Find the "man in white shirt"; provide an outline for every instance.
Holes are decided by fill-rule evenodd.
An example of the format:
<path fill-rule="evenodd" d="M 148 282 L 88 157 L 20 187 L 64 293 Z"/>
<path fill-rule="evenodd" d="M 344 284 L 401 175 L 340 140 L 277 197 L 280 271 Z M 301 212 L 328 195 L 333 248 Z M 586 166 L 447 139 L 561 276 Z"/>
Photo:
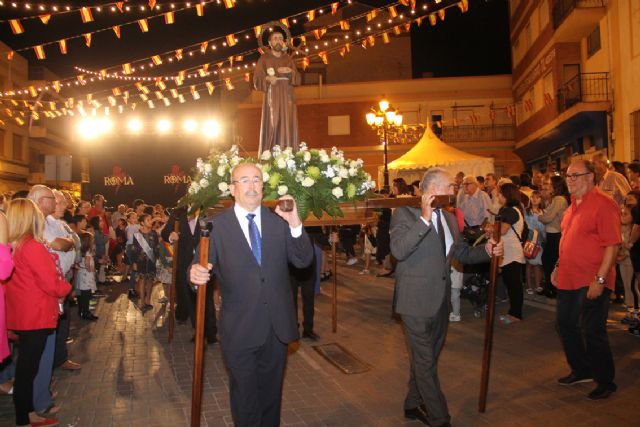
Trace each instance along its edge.
<path fill-rule="evenodd" d="M 491 206 L 491 201 L 486 192 L 479 190 L 477 181 L 474 176 L 465 176 L 462 183 L 462 189 L 458 195 L 457 200 L 457 207 L 462 211 L 466 225 L 471 226 L 477 226 L 482 224 L 489 216 L 488 210 Z"/>

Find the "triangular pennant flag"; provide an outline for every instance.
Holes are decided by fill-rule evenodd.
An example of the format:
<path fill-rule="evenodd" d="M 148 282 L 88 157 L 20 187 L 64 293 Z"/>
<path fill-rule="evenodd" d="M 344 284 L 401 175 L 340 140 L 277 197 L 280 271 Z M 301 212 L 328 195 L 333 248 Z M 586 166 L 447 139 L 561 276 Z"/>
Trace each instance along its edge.
<path fill-rule="evenodd" d="M 132 73 L 131 68 L 131 67 L 130 63 L 126 63 L 122 65 L 123 73 L 128 75 Z"/>
<path fill-rule="evenodd" d="M 175 56 L 179 62 L 183 57 L 183 49 L 177 49 L 175 52 Z"/>
<path fill-rule="evenodd" d="M 215 88 L 213 83 L 211 82 L 206 82 L 205 84 L 208 90 L 209 95 L 213 95 L 211 94 L 213 93 Z"/>
<path fill-rule="evenodd" d="M 308 57 L 304 57 L 302 60 L 302 64 L 303 70 L 306 70 L 308 68 L 309 64 L 309 59 Z"/>
<path fill-rule="evenodd" d="M 445 20 L 445 9 L 441 9 L 437 12 L 438 14 L 438 16 L 442 22 L 443 21 Z"/>
<path fill-rule="evenodd" d="M 162 79 L 163 78 L 157 78 L 156 81 L 156 85 L 160 90 L 164 90 L 166 89 L 166 85 Z"/>
<path fill-rule="evenodd" d="M 59 46 L 61 54 L 67 54 L 67 46 L 66 39 L 62 39 L 60 40 L 59 41 Z"/>
<path fill-rule="evenodd" d="M 374 10 L 370 11 L 372 12 L 367 13 L 366 18 L 366 22 L 369 22 L 377 17 L 378 11 L 374 9 Z"/>
<path fill-rule="evenodd" d="M 155 8 L 156 4 L 156 0 L 149 0 L 149 7 L 152 11 Z"/>
<path fill-rule="evenodd" d="M 229 9 L 234 7 L 235 0 L 223 0 L 224 2 L 225 8 Z"/>
<path fill-rule="evenodd" d="M 390 40 L 389 36 L 387 32 L 383 32 L 382 37 L 384 43 L 387 44 L 391 41 Z"/>
<path fill-rule="evenodd" d="M 302 45 L 306 45 L 307 41 L 306 40 L 306 36 L 302 35 L 299 38 Z"/>
<path fill-rule="evenodd" d="M 29 92 L 32 97 L 36 97 L 38 94 L 34 86 L 29 86 Z"/>
<path fill-rule="evenodd" d="M 155 107 L 154 103 L 152 103 L 154 102 L 150 100 L 146 101 L 148 102 L 148 105 L 150 109 L 154 109 Z"/>
<path fill-rule="evenodd" d="M 121 89 L 118 87 L 114 87 L 113 89 L 112 87 L 112 92 L 114 95 L 115 96 L 120 96 L 121 94 Z"/>
<path fill-rule="evenodd" d="M 153 55 L 151 58 L 153 63 L 156 65 L 158 65 L 162 64 L 162 60 L 160 56 L 158 55 Z"/>
<path fill-rule="evenodd" d="M 138 22 L 140 28 L 143 33 L 145 33 L 149 31 L 149 28 L 148 23 L 146 19 L 139 19 Z"/>
<path fill-rule="evenodd" d="M 115 106 L 117 102 L 115 98 L 112 96 L 108 96 L 108 101 L 111 106 Z"/>
<path fill-rule="evenodd" d="M 10 50 L 7 54 L 7 59 L 8 61 L 12 61 L 15 53 L 13 50 Z"/>
<path fill-rule="evenodd" d="M 34 47 L 34 49 L 37 59 L 42 60 L 46 58 L 46 56 L 42 45 L 38 45 Z"/>
<path fill-rule="evenodd" d="M 393 31 L 395 35 L 400 35 L 402 31 L 401 30 L 400 26 L 397 26 L 397 25 L 393 27 Z"/>
<path fill-rule="evenodd" d="M 140 99 L 144 100 L 142 101 L 146 101 L 148 100 L 148 96 L 147 95 L 143 93 L 144 94 L 141 94 L 139 95 Z"/>
<path fill-rule="evenodd" d="M 399 0 L 399 3 L 405 6 L 409 6 L 409 0 Z"/>
<path fill-rule="evenodd" d="M 10 19 L 9 21 L 10 27 L 14 35 L 20 34 L 24 33 L 24 28 L 19 19 Z"/>
<path fill-rule="evenodd" d="M 116 5 L 120 12 L 122 13 L 124 12 L 123 9 L 124 1 L 119 1 L 121 2 L 116 2 Z"/>
<path fill-rule="evenodd" d="M 335 15 L 337 13 L 338 5 L 339 7 L 339 2 L 335 2 L 331 4 L 331 11 L 332 15 Z"/>
<path fill-rule="evenodd" d="M 164 14 L 165 18 L 165 24 L 169 25 L 174 23 L 175 21 L 174 16 L 174 12 L 172 11 L 168 12 L 167 12 Z"/>
<path fill-rule="evenodd" d="M 106 69 L 101 69 L 99 72 L 101 77 L 104 79 L 106 78 L 107 74 Z"/>
<path fill-rule="evenodd" d="M 255 38 L 256 37 L 257 39 L 260 35 L 260 34 L 262 27 L 261 25 L 258 25 L 254 27 Z"/>
<path fill-rule="evenodd" d="M 398 15 L 398 13 L 395 6 L 392 6 L 388 8 L 388 11 L 391 18 L 396 18 Z"/>
<path fill-rule="evenodd" d="M 244 74 L 244 80 L 247 82 L 251 81 L 250 80 L 250 72 L 249 74 L 248 72 Z"/>
<path fill-rule="evenodd" d="M 157 91 L 153 92 L 155 93 L 157 99 L 163 99 L 164 97 L 161 91 Z"/>
<path fill-rule="evenodd" d="M 112 29 L 114 32 L 117 38 L 120 39 L 121 35 L 120 26 L 118 25 L 114 26 L 113 25 Z"/>
<path fill-rule="evenodd" d="M 344 58 L 346 51 L 344 47 L 342 47 L 339 52 L 342 58 L 343 56 Z"/>
<path fill-rule="evenodd" d="M 167 98 L 163 98 L 164 105 L 167 107 L 171 105 L 170 100 Z"/>
<path fill-rule="evenodd" d="M 404 26 L 405 32 L 409 32 L 410 31 L 411 23 L 409 22 L 407 23 L 405 23 Z"/>
<path fill-rule="evenodd" d="M 375 44 L 375 37 L 373 35 L 369 35 L 367 38 L 367 40 L 369 44 L 370 47 L 373 47 Z"/>
<path fill-rule="evenodd" d="M 91 33 L 87 33 L 85 34 L 84 35 L 85 39 L 85 43 L 87 47 L 90 47 L 92 39 L 92 35 Z"/>
<path fill-rule="evenodd" d="M 178 91 L 175 89 L 171 89 L 170 92 L 173 97 L 176 98 L 178 97 Z"/>
<path fill-rule="evenodd" d="M 280 19 L 280 22 L 288 28 L 289 26 L 288 18 L 284 18 Z"/>
<path fill-rule="evenodd" d="M 202 3 L 196 4 L 196 10 L 197 16 L 203 16 L 204 12 L 204 4 Z"/>
<path fill-rule="evenodd" d="M 84 75 L 82 74 L 78 75 L 77 78 L 78 82 L 84 85 L 85 84 Z"/>
<path fill-rule="evenodd" d="M 417 26 L 420 27 L 423 19 L 423 17 L 418 17 L 420 18 L 416 18 L 415 23 L 416 21 Z"/>
<path fill-rule="evenodd" d="M 200 47 L 201 53 L 205 53 L 207 49 L 208 45 L 208 41 L 205 41 L 201 43 Z"/>
<path fill-rule="evenodd" d="M 56 92 L 59 93 L 60 91 L 60 82 L 56 80 L 57 81 L 53 81 L 52 84 Z"/>
<path fill-rule="evenodd" d="M 40 15 L 39 17 L 43 24 L 46 25 L 48 24 L 51 17 L 51 14 L 42 14 L 44 15 Z"/>
<path fill-rule="evenodd" d="M 181 86 L 183 83 L 183 78 L 182 80 L 179 76 L 175 76 L 177 77 L 174 77 L 174 82 L 177 86 Z"/>
<path fill-rule="evenodd" d="M 24 125 L 26 123 L 20 118 L 15 118 L 16 123 L 20 126 Z"/>
<path fill-rule="evenodd" d="M 309 23 L 315 19 L 315 10 L 310 10 L 307 15 Z"/>
<path fill-rule="evenodd" d="M 81 14 L 82 22 L 84 23 L 91 22 L 94 20 L 91 12 L 91 8 L 89 7 L 81 7 L 80 14 Z"/>
<path fill-rule="evenodd" d="M 178 100 L 179 98 L 179 102 L 181 103 L 184 103 L 185 101 L 184 96 L 181 94 L 180 93 Z"/>
<path fill-rule="evenodd" d="M 435 26 L 437 21 L 437 17 L 436 17 L 435 13 L 431 13 L 429 16 L 429 21 L 431 26 Z"/>
<path fill-rule="evenodd" d="M 468 11 L 468 0 L 462 0 L 457 4 L 460 9 L 462 13 L 464 13 Z"/>
<path fill-rule="evenodd" d="M 200 76 L 200 77 L 204 77 L 208 75 L 207 69 L 206 71 L 204 68 L 202 68 L 198 70 L 198 72 Z"/>
<path fill-rule="evenodd" d="M 226 41 L 228 46 L 230 47 L 235 45 L 236 44 L 236 40 L 233 34 L 230 34 L 226 36 Z"/>
<path fill-rule="evenodd" d="M 190 89 L 194 100 L 198 100 L 200 97 L 200 96 L 197 90 L 195 85 L 192 85 Z"/>
<path fill-rule="evenodd" d="M 234 58 L 235 57 L 231 56 L 229 58 L 230 67 L 233 67 L 233 64 Z"/>
<path fill-rule="evenodd" d="M 233 84 L 232 83 L 230 78 L 226 78 L 224 79 L 226 87 L 229 90 L 233 90 L 234 88 Z"/>
<path fill-rule="evenodd" d="M 344 47 L 345 47 L 347 52 L 350 52 L 350 47 L 351 47 L 350 43 L 346 43 Z"/>
<path fill-rule="evenodd" d="M 318 55 L 322 60 L 322 61 L 324 64 L 328 64 L 328 60 L 327 53 L 326 51 L 321 51 L 323 52 L 319 52 Z"/>
<path fill-rule="evenodd" d="M 339 21 L 340 29 L 344 31 L 350 29 L 350 24 L 348 21 L 344 20 L 341 20 Z"/>
<path fill-rule="evenodd" d="M 411 10 L 415 10 L 416 6 L 416 0 L 410 0 L 410 6 Z"/>
<path fill-rule="evenodd" d="M 178 77 L 180 80 L 184 80 L 185 79 L 186 71 L 184 70 L 182 70 L 178 72 Z"/>

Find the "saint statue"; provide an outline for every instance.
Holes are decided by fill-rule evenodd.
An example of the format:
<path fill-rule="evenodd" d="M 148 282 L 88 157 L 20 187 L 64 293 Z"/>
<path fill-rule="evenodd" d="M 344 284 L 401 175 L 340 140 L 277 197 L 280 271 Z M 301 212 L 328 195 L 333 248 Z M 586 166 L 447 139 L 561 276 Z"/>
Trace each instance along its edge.
<path fill-rule="evenodd" d="M 300 76 L 292 58 L 287 52 L 287 43 L 284 35 L 276 26 L 267 38 L 270 49 L 266 49 L 255 66 L 253 81 L 255 89 L 265 92 L 263 101 L 261 123 L 259 153 L 272 148 L 276 145 L 283 147 L 291 147 L 296 151 L 298 147 L 298 128 L 296 106 L 293 87 L 300 84 Z"/>

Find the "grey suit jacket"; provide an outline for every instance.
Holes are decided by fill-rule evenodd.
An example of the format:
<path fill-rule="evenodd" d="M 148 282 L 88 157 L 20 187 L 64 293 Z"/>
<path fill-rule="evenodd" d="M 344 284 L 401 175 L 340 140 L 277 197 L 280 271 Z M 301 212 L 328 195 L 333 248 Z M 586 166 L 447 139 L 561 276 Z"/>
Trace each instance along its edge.
<path fill-rule="evenodd" d="M 213 271 L 218 279 L 222 300 L 219 328 L 222 348 L 234 351 L 263 345 L 272 328 L 281 342 L 287 343 L 298 339 L 298 335 L 288 268 L 289 263 L 299 268 L 307 267 L 312 261 L 313 251 L 310 241 L 304 230 L 299 238 L 293 238 L 288 224 L 280 217 L 263 206 L 261 212 L 262 264 L 258 264 L 244 235 L 233 209 L 228 209 L 211 220 L 213 226 L 209 242 L 209 262 L 214 266 Z M 193 262 L 199 262 L 199 247 Z"/>
<path fill-rule="evenodd" d="M 433 317 L 450 294 L 450 272 L 451 258 L 454 257 L 463 264 L 487 263 L 490 259 L 483 246 L 471 247 L 463 241 L 454 215 L 444 211 L 444 217 L 454 240 L 447 258 L 442 252 L 439 238 L 435 229 L 437 224 L 426 225 L 420 218 L 421 212 L 419 208 L 401 207 L 395 210 L 391 223 L 391 252 L 398 261 L 395 274 L 396 278 L 397 291 L 396 313 L 421 317 Z"/>

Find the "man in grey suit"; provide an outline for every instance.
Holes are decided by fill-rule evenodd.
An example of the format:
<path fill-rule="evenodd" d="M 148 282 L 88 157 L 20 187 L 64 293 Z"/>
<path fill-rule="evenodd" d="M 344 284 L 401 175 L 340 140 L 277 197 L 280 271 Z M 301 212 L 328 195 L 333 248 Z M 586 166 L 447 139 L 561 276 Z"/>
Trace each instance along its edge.
<path fill-rule="evenodd" d="M 233 168 L 230 189 L 235 205 L 214 218 L 209 245 L 209 268 L 198 265 L 199 247 L 190 270 L 190 281 L 195 285 L 206 285 L 212 272 L 217 276 L 222 299 L 219 328 L 222 352 L 229 374 L 231 409 L 234 422 L 237 426 L 277 426 L 280 422 L 282 386 L 288 343 L 298 339 L 298 333 L 289 276 L 289 263 L 298 268 L 305 268 L 312 262 L 313 252 L 310 240 L 303 229 L 296 207 L 290 212 L 283 212 L 278 206 L 274 212 L 261 206 L 263 182 L 261 170 L 253 164 L 243 163 Z"/>
<path fill-rule="evenodd" d="M 421 208 L 400 207 L 395 210 L 391 223 L 391 250 L 398 263 L 396 269 L 397 292 L 396 311 L 402 318 L 409 347 L 411 362 L 409 389 L 404 403 L 405 417 L 419 420 L 430 426 L 450 426 L 450 418 L 445 397 L 441 391 L 437 371 L 437 360 L 444 343 L 448 324 L 451 287 L 450 276 L 452 256 L 464 264 L 481 263 L 490 261 L 490 252 L 501 257 L 503 249 L 502 243 L 495 245 L 492 240 L 484 247 L 470 247 L 462 240 L 455 216 L 439 208 L 431 208 L 436 195 L 453 195 L 453 181 L 446 169 L 432 168 L 425 173 L 420 184 L 423 193 Z"/>

